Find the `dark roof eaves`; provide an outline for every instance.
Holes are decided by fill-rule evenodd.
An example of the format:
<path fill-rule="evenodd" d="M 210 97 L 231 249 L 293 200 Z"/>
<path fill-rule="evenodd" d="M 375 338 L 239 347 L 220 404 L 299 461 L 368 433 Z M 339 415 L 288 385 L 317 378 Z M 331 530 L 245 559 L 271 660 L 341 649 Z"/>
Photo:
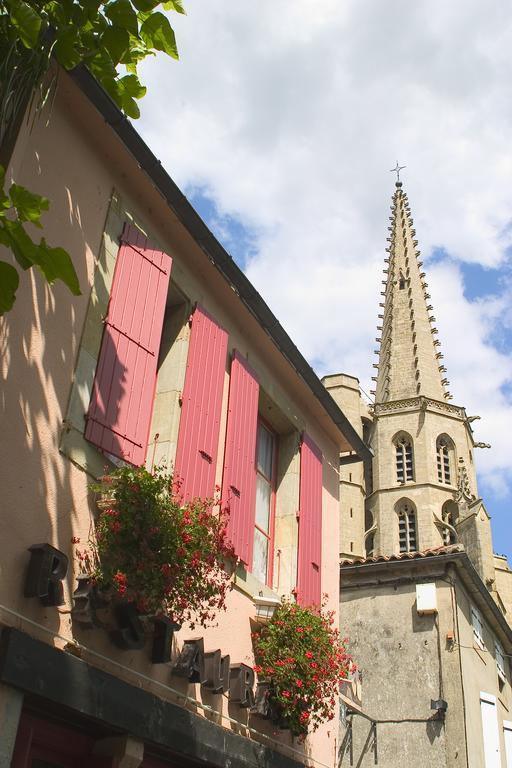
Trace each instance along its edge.
<path fill-rule="evenodd" d="M 82 65 L 73 70 L 70 75 L 83 93 L 102 115 L 153 182 L 180 220 L 207 254 L 215 266 L 235 289 L 240 299 L 267 332 L 279 350 L 305 382 L 329 416 L 362 460 L 370 460 L 374 452 L 366 445 L 286 332 L 263 299 L 240 268 L 215 237 L 135 129 L 87 68 Z"/>

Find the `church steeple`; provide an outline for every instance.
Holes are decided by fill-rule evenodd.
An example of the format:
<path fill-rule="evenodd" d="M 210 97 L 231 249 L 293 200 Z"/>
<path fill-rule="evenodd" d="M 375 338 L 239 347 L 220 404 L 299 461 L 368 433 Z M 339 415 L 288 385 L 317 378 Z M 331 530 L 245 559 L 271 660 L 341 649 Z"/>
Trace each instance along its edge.
<path fill-rule="evenodd" d="M 379 349 L 378 375 L 374 379 L 377 383 L 375 393 L 376 403 L 412 398 L 422 395 L 440 401 L 452 399 L 446 388 L 448 382 L 444 375 L 444 371 L 435 322 L 426 283 L 419 251 L 407 196 L 402 188 L 402 182 L 397 181 L 392 201 L 387 253 L 383 296 L 378 330 L 382 333 L 377 340 L 380 344 Z"/>

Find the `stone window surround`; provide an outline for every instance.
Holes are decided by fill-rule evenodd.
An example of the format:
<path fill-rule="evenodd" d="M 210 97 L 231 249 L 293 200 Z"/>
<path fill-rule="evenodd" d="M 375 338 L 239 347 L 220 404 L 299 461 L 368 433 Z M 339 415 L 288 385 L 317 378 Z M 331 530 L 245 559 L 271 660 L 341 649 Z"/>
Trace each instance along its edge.
<path fill-rule="evenodd" d="M 396 481 L 402 485 L 408 482 L 414 482 L 415 475 L 414 468 L 414 450 L 412 437 L 404 431 L 401 431 L 394 436 L 392 441 L 395 448 L 395 459 Z"/>
<path fill-rule="evenodd" d="M 443 433 L 436 438 L 436 450 L 437 474 L 438 482 L 444 485 L 452 485 L 454 480 L 455 452 L 454 442 L 447 434 Z"/>
<path fill-rule="evenodd" d="M 400 500 L 395 507 L 398 520 L 398 552 L 405 553 L 419 551 L 417 524 L 417 513 L 415 505 L 409 499 L 405 498 Z"/>

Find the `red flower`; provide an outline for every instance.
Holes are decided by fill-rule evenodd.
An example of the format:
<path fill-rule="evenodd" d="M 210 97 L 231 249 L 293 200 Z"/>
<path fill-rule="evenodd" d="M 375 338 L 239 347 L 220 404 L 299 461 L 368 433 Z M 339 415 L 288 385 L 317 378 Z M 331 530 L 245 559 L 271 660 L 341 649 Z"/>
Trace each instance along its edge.
<path fill-rule="evenodd" d="M 289 698 L 291 695 L 289 691 L 287 690 L 283 690 L 282 692 L 281 690 L 281 695 L 286 698 Z"/>
<path fill-rule="evenodd" d="M 159 468 L 150 473 L 147 469 L 123 466 L 102 479 L 94 489 L 105 498 L 115 498 L 97 518 L 95 538 L 89 562 L 83 552 L 75 551 L 82 570 L 89 570 L 102 588 L 112 587 L 116 593 L 128 597 L 141 609 L 151 614 L 171 617 L 178 623 L 195 621 L 203 627 L 214 620 L 216 612 L 226 607 L 226 595 L 230 587 L 231 569 L 223 567 L 230 553 L 226 535 L 226 521 L 220 510 L 216 511 L 212 500 L 195 499 L 186 505 L 173 493 L 179 490 L 182 481 Z M 76 536 L 72 544 L 79 544 Z"/>
<path fill-rule="evenodd" d="M 310 659 L 314 657 L 314 654 L 310 651 L 306 651 L 304 654 L 306 658 Z"/>

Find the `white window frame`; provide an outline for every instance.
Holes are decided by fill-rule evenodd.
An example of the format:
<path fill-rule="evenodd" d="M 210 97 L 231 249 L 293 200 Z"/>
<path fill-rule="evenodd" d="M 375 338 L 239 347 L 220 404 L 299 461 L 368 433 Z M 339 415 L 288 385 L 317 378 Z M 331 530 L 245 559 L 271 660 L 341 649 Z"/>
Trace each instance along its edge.
<path fill-rule="evenodd" d="M 512 768 L 512 721 L 503 720 L 503 733 L 505 744 L 506 762 L 507 768 Z"/>
<path fill-rule="evenodd" d="M 471 605 L 471 619 L 473 630 L 473 635 L 474 641 L 481 649 L 485 649 L 485 645 L 483 637 L 483 624 L 482 617 L 479 611 L 475 606 Z"/>
<path fill-rule="evenodd" d="M 495 647 L 495 659 L 498 676 L 505 684 L 506 681 L 506 667 L 505 656 L 502 645 L 499 641 L 495 639 L 494 643 Z"/>
<path fill-rule="evenodd" d="M 501 768 L 502 764 L 501 760 L 500 739 L 496 696 L 495 695 L 480 691 L 480 704 L 482 728 L 484 755 L 484 764 L 485 768 Z M 482 705 L 490 705 L 492 709 L 488 706 Z"/>

